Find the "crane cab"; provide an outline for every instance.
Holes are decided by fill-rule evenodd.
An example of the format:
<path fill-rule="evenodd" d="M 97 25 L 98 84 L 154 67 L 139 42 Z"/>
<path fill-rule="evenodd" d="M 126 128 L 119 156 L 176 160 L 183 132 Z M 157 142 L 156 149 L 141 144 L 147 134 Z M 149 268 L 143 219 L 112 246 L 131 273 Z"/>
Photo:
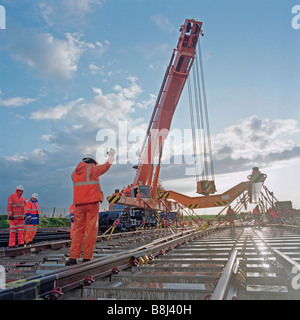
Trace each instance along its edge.
<path fill-rule="evenodd" d="M 147 185 L 139 185 L 132 189 L 132 196 L 144 199 L 149 199 L 151 198 L 150 187 Z"/>

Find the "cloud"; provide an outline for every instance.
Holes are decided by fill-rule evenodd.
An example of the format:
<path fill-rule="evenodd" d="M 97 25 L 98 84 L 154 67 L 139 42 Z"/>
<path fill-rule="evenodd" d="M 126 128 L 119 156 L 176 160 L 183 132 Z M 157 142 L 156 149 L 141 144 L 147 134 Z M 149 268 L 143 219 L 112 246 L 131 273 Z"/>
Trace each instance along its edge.
<path fill-rule="evenodd" d="M 97 53 L 97 57 L 107 50 L 109 45 L 109 42 L 102 43 L 98 41 L 95 43 L 85 42 L 81 39 L 81 35 L 77 33 L 65 33 L 64 38 L 60 39 L 55 37 L 50 33 L 40 33 L 34 30 L 18 26 L 18 27 L 10 27 L 8 39 L 9 45 L 8 47 L 13 58 L 15 60 L 25 64 L 31 69 L 36 71 L 38 76 L 44 78 L 49 79 L 59 84 L 65 84 L 72 80 L 78 69 L 78 65 L 81 58 L 84 53 L 89 52 Z"/>
<path fill-rule="evenodd" d="M 53 108 L 47 108 L 41 109 L 31 114 L 30 118 L 34 120 L 46 120 L 44 119 L 51 120 L 57 120 L 64 119 L 70 111 L 72 111 L 74 107 L 75 107 L 81 104 L 85 100 L 82 98 L 80 98 L 76 100 L 71 102 L 64 105 L 59 105 Z"/>
<path fill-rule="evenodd" d="M 223 132 L 219 134 L 213 139 L 214 147 L 214 152 L 216 159 L 221 160 L 227 157 L 229 157 L 235 160 L 242 158 L 251 160 L 255 159 L 259 156 L 266 157 L 271 154 L 280 154 L 285 151 L 290 151 L 297 146 L 293 139 L 295 134 L 299 133 L 300 130 L 297 127 L 297 121 L 292 119 L 279 119 L 275 120 L 265 119 L 261 119 L 257 116 L 253 116 L 248 118 L 240 120 L 238 124 L 227 127 Z"/>
<path fill-rule="evenodd" d="M 99 74 L 103 75 L 105 74 L 103 65 L 102 67 L 99 67 L 93 64 L 91 64 L 90 63 L 89 68 L 92 74 Z"/>
<path fill-rule="evenodd" d="M 115 84 L 111 92 L 105 94 L 100 88 L 92 88 L 95 97 L 88 101 L 82 98 L 52 107 L 39 109 L 31 114 L 30 119 L 37 121 L 49 121 L 53 124 L 51 133 L 41 134 L 41 140 L 46 141 L 49 145 L 50 149 L 62 154 L 66 152 L 77 156 L 89 153 L 96 154 L 105 159 L 104 153 L 106 142 L 111 147 L 118 147 L 118 156 L 127 159 L 127 146 L 123 145 L 117 146 L 121 130 L 120 123 L 128 129 L 128 132 L 142 132 L 142 138 L 137 141 L 130 142 L 129 146 L 134 146 L 136 150 L 144 137 L 146 126 L 143 120 L 135 117 L 135 110 L 149 106 L 154 100 L 154 96 L 150 95 L 149 100 L 143 100 L 142 105 L 138 101 L 142 90 L 138 83 L 138 79 L 134 77 L 128 77 L 129 86 L 123 87 Z M 137 156 L 135 158 L 137 162 Z"/>
<path fill-rule="evenodd" d="M 172 23 L 171 23 L 169 19 L 160 14 L 154 14 L 156 15 L 152 15 L 150 18 L 153 23 L 161 29 L 170 33 L 174 31 L 176 29 Z"/>
<path fill-rule="evenodd" d="M 101 7 L 105 0 L 102 1 L 98 0 L 48 0 L 37 3 L 37 11 L 39 16 L 46 22 L 48 26 L 67 25 L 71 25 L 72 27 L 76 27 L 80 28 L 84 24 L 86 20 L 86 16 L 94 12 L 97 8 Z"/>
<path fill-rule="evenodd" d="M 70 176 L 76 165 L 87 152 L 95 154 L 103 142 L 95 140 L 100 129 L 111 130 L 117 134 L 119 129 L 119 121 L 123 121 L 128 126 L 128 130 L 141 128 L 145 129 L 146 125 L 142 120 L 135 117 L 135 110 L 141 107 L 137 104 L 142 90 L 136 77 L 129 77 L 127 86 L 115 85 L 110 92 L 105 93 L 99 88 L 93 88 L 94 97 L 88 101 L 82 98 L 52 107 L 38 109 L 30 115 L 31 120 L 55 123 L 51 127 L 53 131 L 41 134 L 41 142 L 49 144 L 48 151 L 44 148 L 37 148 L 26 153 L 9 155 L 5 157 L 0 157 L 0 172 L 2 184 L 0 198 L 6 202 L 10 188 L 14 191 L 15 185 L 24 184 L 26 194 L 37 192 L 44 206 L 54 204 L 58 206 L 67 206 L 72 200 L 72 185 Z M 114 165 L 110 172 L 101 178 L 101 183 L 104 187 L 105 197 L 113 192 L 115 188 L 121 188 L 133 180 L 134 171 L 131 163 L 122 165 Z M 118 156 L 128 151 L 122 144 L 118 151 Z M 142 104 L 149 105 L 146 99 Z M 150 96 L 151 102 L 154 97 Z"/>
<path fill-rule="evenodd" d="M 288 119 L 278 119 L 272 120 L 255 116 L 240 120 L 237 124 L 227 127 L 220 133 L 212 138 L 213 146 L 213 156 L 215 173 L 217 175 L 242 171 L 251 171 L 252 167 L 271 167 L 278 164 L 292 160 L 300 159 L 300 146 L 296 141 L 298 135 L 300 131 L 296 120 Z M 176 147 L 170 153 L 168 139 L 165 144 L 161 173 L 161 177 L 165 180 L 173 180 L 190 175 L 195 175 L 195 168 L 193 164 L 192 137 L 190 134 L 184 135 L 179 131 L 172 130 L 169 134 L 169 138 L 173 135 Z M 198 164 L 199 168 L 203 168 L 203 164 Z M 185 156 L 181 157 L 182 153 Z"/>
<path fill-rule="evenodd" d="M 93 12 L 93 7 L 98 5 L 99 7 L 103 2 L 104 1 L 96 0 L 65 0 L 62 2 L 64 7 L 68 10 L 69 14 L 73 16 L 80 16 L 88 14 Z"/>
<path fill-rule="evenodd" d="M 2 99 L 0 97 L 0 106 L 15 108 L 16 107 L 20 107 L 31 103 L 36 101 L 37 99 L 30 98 L 18 97 L 12 97 L 14 98 Z"/>
<path fill-rule="evenodd" d="M 84 131 L 98 130 L 102 128 L 111 128 L 116 129 L 119 121 L 126 120 L 131 127 L 135 122 L 131 116 L 134 112 L 136 106 L 141 108 L 140 104 L 136 104 L 136 100 L 138 96 L 142 91 L 141 87 L 137 83 L 138 78 L 132 77 L 127 78 L 131 84 L 127 87 L 122 87 L 116 84 L 113 88 L 113 92 L 106 94 L 99 88 L 92 88 L 94 94 L 94 98 L 87 102 L 82 98 L 67 103 L 63 105 L 59 105 L 51 108 L 46 108 L 40 109 L 31 114 L 31 119 L 38 120 L 64 120 L 64 126 L 65 130 L 80 129 Z M 149 105 L 149 101 L 143 101 L 143 105 Z M 153 101 L 153 97 L 151 95 L 149 100 Z"/>

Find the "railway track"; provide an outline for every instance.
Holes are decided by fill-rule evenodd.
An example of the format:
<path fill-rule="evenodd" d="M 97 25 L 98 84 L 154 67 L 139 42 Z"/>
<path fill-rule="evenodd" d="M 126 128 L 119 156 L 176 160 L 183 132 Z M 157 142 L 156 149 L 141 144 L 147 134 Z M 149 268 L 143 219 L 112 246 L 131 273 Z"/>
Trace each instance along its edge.
<path fill-rule="evenodd" d="M 249 300 L 300 299 L 300 281 L 297 276 L 300 270 L 298 266 L 300 258 L 300 233 L 297 227 L 277 226 L 273 225 L 259 229 L 248 226 L 239 226 L 233 229 L 227 227 L 202 230 L 181 230 L 177 232 L 166 229 L 161 233 L 154 230 L 127 234 L 115 234 L 113 239 L 108 241 L 100 237 L 96 247 L 93 261 L 69 267 L 63 265 L 70 248 L 60 248 L 56 253 L 38 250 L 12 259 L 10 255 L 1 258 L 0 264 L 6 267 L 7 287 L 0 291 L 0 299 L 42 299 L 97 300 L 180 300 L 191 301 L 207 299 L 212 300 L 222 300 L 231 299 Z"/>
<path fill-rule="evenodd" d="M 298 267 L 300 256 L 300 235 L 294 233 L 294 229 L 288 230 L 268 227 L 261 229 L 239 227 L 235 229 L 226 228 L 216 233 L 207 234 L 185 244 L 158 257 L 150 263 L 145 263 L 136 267 L 132 267 L 130 271 L 122 272 L 107 279 L 103 279 L 83 288 L 81 292 L 81 299 L 130 299 L 153 300 L 195 300 L 210 299 L 215 300 L 232 299 L 249 300 L 300 299 L 300 285 L 296 284 L 292 270 Z"/>
<path fill-rule="evenodd" d="M 49 232 L 43 231 L 38 231 L 34 238 L 33 243 L 35 243 L 45 241 L 52 241 L 57 240 L 70 239 L 70 233 L 71 232 L 62 230 L 61 232 L 60 230 L 58 231 Z M 0 248 L 7 247 L 9 242 L 9 235 L 8 233 L 2 234 L 4 233 L 0 234 Z M 17 238 L 17 233 L 16 236 L 16 243 L 18 243 Z"/>

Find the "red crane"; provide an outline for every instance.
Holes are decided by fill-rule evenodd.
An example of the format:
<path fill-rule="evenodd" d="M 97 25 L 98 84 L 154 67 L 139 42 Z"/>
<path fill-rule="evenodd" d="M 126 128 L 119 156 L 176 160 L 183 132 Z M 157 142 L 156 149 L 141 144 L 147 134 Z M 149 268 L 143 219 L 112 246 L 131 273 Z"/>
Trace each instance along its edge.
<path fill-rule="evenodd" d="M 162 83 L 141 150 L 139 158 L 139 164 L 133 168 L 137 169 L 133 183 L 125 189 L 120 192 L 116 192 L 107 198 L 110 205 L 110 210 L 113 210 L 114 203 L 122 205 L 124 212 L 130 208 L 152 209 L 152 211 L 177 211 L 182 206 L 190 209 L 226 206 L 246 191 L 248 192 L 250 204 L 253 200 L 254 188 L 255 183 L 263 183 L 266 177 L 256 168 L 248 178 L 250 181 L 240 183 L 222 194 L 211 195 L 216 192 L 214 180 L 209 180 L 208 174 L 202 177 L 202 180 L 197 180 L 197 192 L 203 196 L 191 197 L 172 191 L 166 191 L 161 188 L 158 193 L 158 180 L 160 172 L 162 153 L 164 143 L 168 136 L 174 113 L 195 59 L 197 43 L 202 32 L 202 23 L 193 19 L 187 19 L 180 29 L 180 35 L 177 47 L 173 52 Z M 208 147 L 209 152 L 204 152 L 204 154 L 211 153 L 210 142 L 209 140 Z M 208 141 L 210 138 L 209 127 L 207 133 Z M 208 162 L 206 158 L 204 163 Z"/>
<path fill-rule="evenodd" d="M 130 196 L 122 197 L 121 201 L 117 193 L 107 199 L 111 204 L 116 202 L 124 204 L 139 206 L 142 203 L 136 197 L 152 200 L 157 198 L 157 187 L 160 170 L 163 145 L 168 136 L 173 116 L 195 58 L 196 49 L 200 34 L 202 34 L 202 23 L 193 19 L 186 19 L 184 24 L 180 29 L 180 35 L 177 47 L 173 52 L 163 80 L 144 140 L 139 158 L 139 164 L 135 167 L 137 170 L 135 178 L 130 188 L 131 193 Z M 160 205 L 154 204 L 148 200 L 150 207 L 160 209 Z"/>

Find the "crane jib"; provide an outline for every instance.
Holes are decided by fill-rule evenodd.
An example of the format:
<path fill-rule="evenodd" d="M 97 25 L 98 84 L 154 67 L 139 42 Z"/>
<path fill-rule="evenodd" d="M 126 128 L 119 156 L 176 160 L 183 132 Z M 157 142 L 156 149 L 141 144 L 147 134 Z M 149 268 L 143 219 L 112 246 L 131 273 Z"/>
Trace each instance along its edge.
<path fill-rule="evenodd" d="M 163 142 L 167 137 L 170 129 L 173 116 L 190 71 L 194 61 L 198 41 L 202 25 L 202 22 L 187 19 L 180 30 L 181 32 L 177 47 L 173 53 L 162 84 L 153 112 L 139 158 L 140 160 L 133 184 L 153 185 L 153 177 L 158 178 L 158 173 L 153 175 L 153 165 L 161 153 L 161 146 Z M 160 133 L 155 136 L 152 135 L 155 130 Z"/>

